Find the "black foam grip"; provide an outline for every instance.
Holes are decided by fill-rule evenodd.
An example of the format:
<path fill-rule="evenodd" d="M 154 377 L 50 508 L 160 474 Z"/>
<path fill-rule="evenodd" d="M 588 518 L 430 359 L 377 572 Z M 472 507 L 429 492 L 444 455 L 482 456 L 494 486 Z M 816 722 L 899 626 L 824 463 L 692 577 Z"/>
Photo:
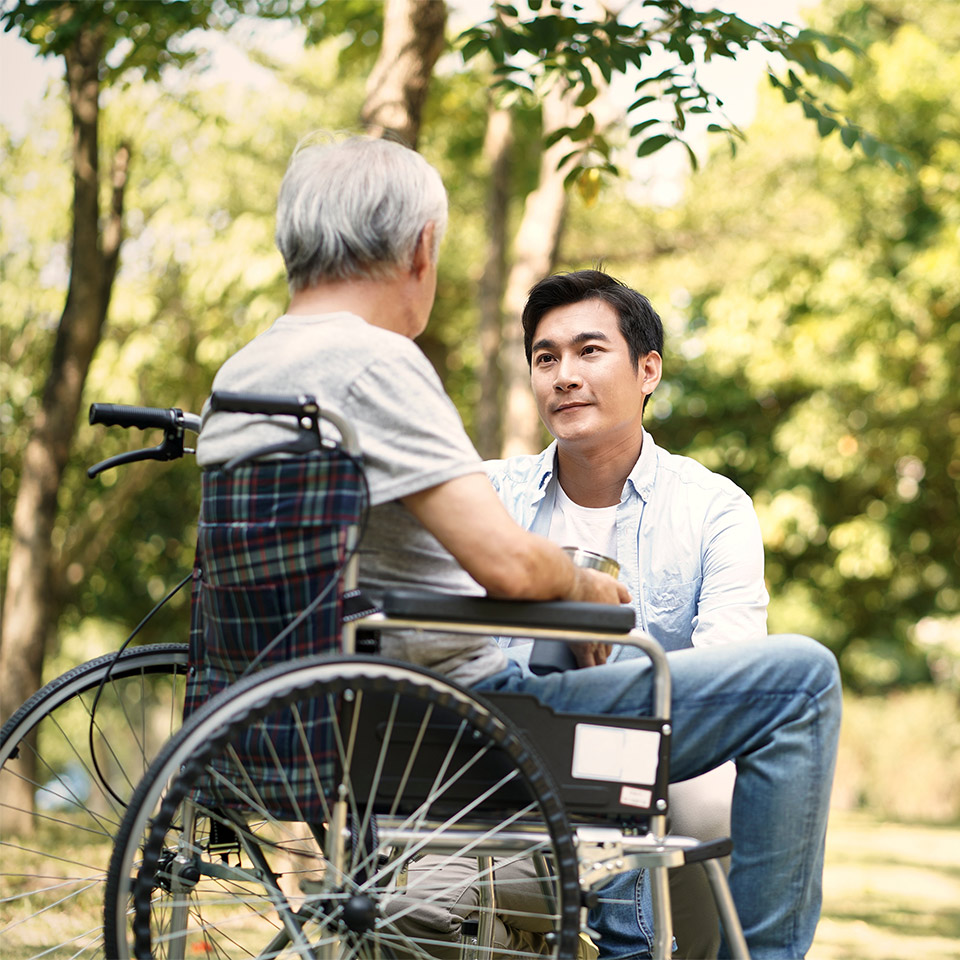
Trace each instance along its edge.
<path fill-rule="evenodd" d="M 246 394 L 218 391 L 211 394 L 210 407 L 214 411 L 271 415 L 283 414 L 303 416 L 305 405 L 316 405 L 312 397 L 293 395 Z"/>
<path fill-rule="evenodd" d="M 164 428 L 177 425 L 177 413 L 171 408 L 155 408 L 127 405 L 100 403 L 95 403 L 90 405 L 89 416 L 89 424 L 103 424 L 108 426 L 135 427 L 142 429 L 157 427 Z"/>

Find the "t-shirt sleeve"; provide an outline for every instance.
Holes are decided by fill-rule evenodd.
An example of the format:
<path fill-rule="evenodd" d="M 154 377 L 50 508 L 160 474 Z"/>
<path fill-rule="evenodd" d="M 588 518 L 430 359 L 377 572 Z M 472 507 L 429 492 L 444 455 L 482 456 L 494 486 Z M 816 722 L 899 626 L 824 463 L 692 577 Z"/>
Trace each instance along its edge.
<path fill-rule="evenodd" d="M 484 472 L 483 463 L 466 433 L 459 415 L 430 363 L 414 343 L 390 357 L 377 359 L 367 366 L 350 387 L 345 413 L 356 425 L 373 506 L 395 500 L 467 474 Z"/>

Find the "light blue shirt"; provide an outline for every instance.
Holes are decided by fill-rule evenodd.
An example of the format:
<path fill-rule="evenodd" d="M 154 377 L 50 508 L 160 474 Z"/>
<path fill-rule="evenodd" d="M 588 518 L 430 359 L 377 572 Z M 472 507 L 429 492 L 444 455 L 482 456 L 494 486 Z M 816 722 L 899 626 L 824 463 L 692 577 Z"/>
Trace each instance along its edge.
<path fill-rule="evenodd" d="M 760 526 L 751 501 L 731 480 L 710 471 L 691 458 L 671 454 L 656 445 L 651 435 L 644 430 L 640 457 L 625 482 L 616 516 L 619 577 L 629 588 L 639 625 L 668 651 L 765 637 L 768 596 L 764 581 L 764 558 Z M 558 483 L 555 466 L 557 442 L 539 454 L 486 462 L 487 473 L 509 512 L 521 526 L 546 537 L 549 533 Z M 615 648 L 611 660 L 639 655 L 634 648 Z"/>

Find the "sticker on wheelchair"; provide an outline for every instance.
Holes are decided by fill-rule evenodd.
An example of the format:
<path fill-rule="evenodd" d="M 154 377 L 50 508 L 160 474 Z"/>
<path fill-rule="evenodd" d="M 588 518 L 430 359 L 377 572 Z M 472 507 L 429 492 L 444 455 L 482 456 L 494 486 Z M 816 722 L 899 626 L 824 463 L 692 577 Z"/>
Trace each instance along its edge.
<path fill-rule="evenodd" d="M 571 775 L 578 779 L 597 780 L 635 785 L 636 784 L 655 784 L 659 760 L 661 734 L 657 731 L 632 729 L 584 723 L 577 723 L 575 733 Z M 632 806 L 644 805 L 635 802 L 623 801 Z"/>
<path fill-rule="evenodd" d="M 650 807 L 652 802 L 653 796 L 652 791 L 647 789 L 625 785 L 621 787 L 620 800 L 621 805 L 646 809 Z"/>

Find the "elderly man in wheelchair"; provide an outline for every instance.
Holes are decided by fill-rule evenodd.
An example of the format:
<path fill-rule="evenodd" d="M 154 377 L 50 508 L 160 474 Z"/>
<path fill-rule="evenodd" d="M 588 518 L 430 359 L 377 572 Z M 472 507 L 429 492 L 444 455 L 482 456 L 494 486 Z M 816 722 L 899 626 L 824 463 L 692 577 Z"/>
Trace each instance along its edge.
<path fill-rule="evenodd" d="M 424 331 L 433 304 L 448 201 L 439 176 L 421 157 L 395 143 L 357 138 L 298 147 L 280 190 L 276 233 L 292 292 L 288 312 L 225 363 L 215 378 L 196 452 L 204 470 L 186 723 L 137 789 L 119 834 L 108 884 L 106 931 L 109 956 L 502 957 L 667 957 L 671 947 L 666 868 L 703 861 L 715 893 L 729 956 L 804 957 L 818 921 L 824 840 L 840 713 L 839 673 L 829 651 L 807 638 L 787 636 L 667 654 L 636 629 L 626 587 L 604 573 L 575 566 L 558 546 L 515 525 L 499 501 L 449 399 L 414 338 Z M 665 835 L 666 787 L 732 760 L 737 763 L 729 885 L 715 859 L 730 852 L 729 840 L 707 845 Z M 580 668 L 535 677 L 505 658 L 496 634 L 572 640 Z M 638 645 L 645 657 L 605 664 L 609 641 Z M 609 885 L 612 878 L 639 869 L 646 882 Z"/>

